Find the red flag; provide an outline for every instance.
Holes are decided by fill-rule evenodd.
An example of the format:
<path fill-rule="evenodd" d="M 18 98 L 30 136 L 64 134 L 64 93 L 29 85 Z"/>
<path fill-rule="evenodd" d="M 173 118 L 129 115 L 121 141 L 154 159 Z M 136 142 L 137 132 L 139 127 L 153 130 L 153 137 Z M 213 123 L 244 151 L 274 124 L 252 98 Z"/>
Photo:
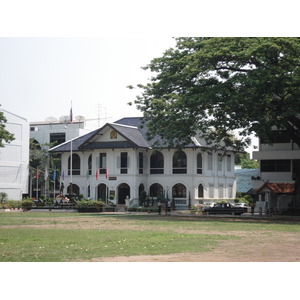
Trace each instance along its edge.
<path fill-rule="evenodd" d="M 39 177 L 38 167 L 36 170 L 36 178 L 40 178 Z"/>
<path fill-rule="evenodd" d="M 108 167 L 106 165 L 106 179 L 108 179 Z"/>
<path fill-rule="evenodd" d="M 96 180 L 98 180 L 99 176 L 98 168 L 96 168 L 96 172 L 95 177 L 96 175 Z"/>

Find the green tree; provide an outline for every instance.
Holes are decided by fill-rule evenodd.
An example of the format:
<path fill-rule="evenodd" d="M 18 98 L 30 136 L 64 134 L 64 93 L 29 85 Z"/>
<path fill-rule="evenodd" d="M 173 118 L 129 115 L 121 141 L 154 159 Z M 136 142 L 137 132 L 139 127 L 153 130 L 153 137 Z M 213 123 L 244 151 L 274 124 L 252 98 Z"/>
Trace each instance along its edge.
<path fill-rule="evenodd" d="M 8 143 L 14 140 L 15 139 L 13 134 L 9 133 L 5 128 L 5 124 L 7 121 L 7 120 L 4 115 L 2 111 L 0 111 L 0 147 L 4 147 L 4 142 Z"/>
<path fill-rule="evenodd" d="M 47 143 L 40 145 L 34 138 L 30 138 L 30 156 L 29 154 L 30 175 L 33 179 L 36 173 L 36 169 L 38 169 L 40 173 L 39 185 L 45 185 L 44 175 L 47 169 L 49 177 L 50 182 L 48 182 L 51 187 L 55 185 L 52 178 L 52 176 L 55 169 L 57 173 L 56 180 L 56 188 L 58 187 L 59 181 L 60 169 L 61 163 L 61 159 L 60 154 L 50 154 L 48 150 L 53 147 L 53 143 Z"/>
<path fill-rule="evenodd" d="M 176 47 L 168 50 L 159 58 L 154 58 L 144 69 L 150 69 L 154 74 L 149 83 L 145 85 L 137 85 L 143 91 L 135 100 L 136 107 L 148 118 L 149 139 L 157 135 L 161 136 L 164 145 L 181 146 L 189 143 L 191 137 L 196 135 L 197 130 L 201 129 L 200 137 L 205 139 L 209 145 L 222 146 L 232 146 L 237 149 L 242 149 L 251 143 L 249 136 L 253 133 L 259 137 L 268 140 L 272 126 L 276 126 L 278 130 L 285 129 L 293 142 L 300 147 L 300 100 L 300 39 L 284 37 L 234 38 L 236 37 L 194 38 L 176 38 Z M 240 139 L 232 139 L 232 130 L 238 130 Z"/>
<path fill-rule="evenodd" d="M 258 169 L 259 167 L 258 161 L 250 159 L 250 154 L 248 153 L 244 153 L 246 154 L 236 154 L 235 157 L 235 163 L 236 165 L 240 165 L 242 168 L 243 169 Z"/>

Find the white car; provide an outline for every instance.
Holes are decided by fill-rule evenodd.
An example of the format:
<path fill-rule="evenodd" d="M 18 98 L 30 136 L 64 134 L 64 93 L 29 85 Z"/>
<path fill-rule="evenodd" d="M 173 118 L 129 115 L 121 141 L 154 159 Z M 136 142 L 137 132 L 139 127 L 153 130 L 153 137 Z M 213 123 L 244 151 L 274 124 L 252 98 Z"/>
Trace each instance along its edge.
<path fill-rule="evenodd" d="M 204 202 L 203 207 L 213 207 L 215 203 L 205 203 Z"/>
<path fill-rule="evenodd" d="M 245 203 L 236 203 L 235 202 L 234 207 L 242 207 L 249 208 L 249 205 Z"/>

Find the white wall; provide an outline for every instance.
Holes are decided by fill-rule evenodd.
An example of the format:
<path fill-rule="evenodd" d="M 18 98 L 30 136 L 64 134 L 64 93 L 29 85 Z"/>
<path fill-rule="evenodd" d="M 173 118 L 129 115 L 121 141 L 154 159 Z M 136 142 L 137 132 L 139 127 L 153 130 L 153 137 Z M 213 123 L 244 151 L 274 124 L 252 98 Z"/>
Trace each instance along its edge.
<path fill-rule="evenodd" d="M 222 162 L 222 170 L 218 171 L 217 167 L 218 153 L 213 152 L 213 166 L 212 170 L 207 170 L 207 153 L 202 153 L 203 161 L 203 174 L 197 174 L 197 154 L 200 150 L 185 149 L 187 156 L 187 174 L 172 174 L 172 161 L 175 150 L 161 150 L 164 156 L 164 174 L 150 174 L 150 158 L 152 151 L 143 149 L 107 149 L 103 150 L 99 150 L 80 152 L 76 153 L 81 157 L 81 175 L 73 175 L 72 182 L 80 187 L 80 193 L 87 195 L 87 185 L 90 184 L 91 188 L 91 198 L 95 198 L 96 187 L 101 183 L 106 184 L 110 190 L 115 190 L 117 199 L 118 186 L 123 183 L 127 183 L 131 189 L 131 199 L 138 199 L 138 187 L 142 182 L 148 195 L 151 184 L 158 183 L 163 186 L 165 193 L 168 191 L 170 199 L 172 196 L 172 188 L 175 184 L 182 183 L 187 189 L 186 205 L 188 204 L 189 192 L 193 205 L 201 201 L 208 199 L 213 202 L 222 199 L 227 199 L 232 200 L 235 198 L 236 186 L 236 181 L 234 173 L 234 154 L 231 152 L 231 162 L 230 171 L 227 171 L 227 161 L 226 156 Z M 115 177 L 117 180 L 112 180 L 106 179 L 105 174 L 99 174 L 99 178 L 96 182 L 95 172 L 96 168 L 96 157 L 99 157 L 100 152 L 107 153 L 107 161 L 109 177 Z M 128 152 L 129 159 L 128 174 L 120 174 L 120 170 L 117 165 L 117 158 L 121 152 Z M 70 153 L 63 153 L 62 158 L 62 172 L 64 169 L 65 179 L 64 184 L 66 189 L 70 182 L 70 176 L 67 176 L 68 165 L 67 164 Z M 143 152 L 146 157 L 146 162 L 143 174 L 138 174 L 138 152 Z M 93 165 L 91 177 L 87 180 L 86 175 L 88 158 L 91 153 L 93 157 L 92 162 Z M 198 187 L 201 183 L 204 188 L 204 198 L 198 198 Z M 209 186 L 213 185 L 213 198 L 209 198 Z M 219 193 L 223 188 L 223 197 Z"/>
<path fill-rule="evenodd" d="M 10 143 L 6 143 L 4 148 L 0 148 L 0 192 L 4 192 L 8 194 L 8 198 L 12 200 L 22 200 L 22 194 L 28 194 L 28 179 L 29 157 L 29 125 L 26 119 L 1 109 L 3 112 L 7 120 L 6 126 L 6 130 L 15 135 L 15 140 Z"/>

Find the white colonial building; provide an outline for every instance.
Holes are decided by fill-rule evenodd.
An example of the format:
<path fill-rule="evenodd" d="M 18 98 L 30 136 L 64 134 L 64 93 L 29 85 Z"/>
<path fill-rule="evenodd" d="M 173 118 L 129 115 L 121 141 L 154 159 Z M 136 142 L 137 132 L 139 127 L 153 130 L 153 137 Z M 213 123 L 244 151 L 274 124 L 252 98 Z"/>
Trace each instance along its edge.
<path fill-rule="evenodd" d="M 0 192 L 4 192 L 8 195 L 8 199 L 13 200 L 22 200 L 22 196 L 28 193 L 28 179 L 29 157 L 29 124 L 27 120 L 3 109 L 1 109 L 7 121 L 5 124 L 5 129 L 14 135 L 15 139 L 12 142 L 4 144 L 4 148 L 0 148 Z"/>
<path fill-rule="evenodd" d="M 62 160 L 61 179 L 65 186 L 64 194 L 70 194 L 71 181 L 73 194 L 82 194 L 89 198 L 107 200 L 109 195 L 114 195 L 117 204 L 124 204 L 127 196 L 133 204 L 138 204 L 139 194 L 145 190 L 150 199 L 162 196 L 174 199 L 177 208 L 187 208 L 187 206 L 205 202 L 214 202 L 221 199 L 226 199 L 233 203 L 236 193 L 236 181 L 234 173 L 234 152 L 229 150 L 226 153 L 214 150 L 208 152 L 204 150 L 205 145 L 203 141 L 196 138 L 192 139 L 191 144 L 187 146 L 181 151 L 174 149 L 156 149 L 152 147 L 154 141 L 146 141 L 146 127 L 141 128 L 141 118 L 125 118 L 113 123 L 109 123 L 96 130 L 50 149 L 52 153 L 62 153 Z"/>

